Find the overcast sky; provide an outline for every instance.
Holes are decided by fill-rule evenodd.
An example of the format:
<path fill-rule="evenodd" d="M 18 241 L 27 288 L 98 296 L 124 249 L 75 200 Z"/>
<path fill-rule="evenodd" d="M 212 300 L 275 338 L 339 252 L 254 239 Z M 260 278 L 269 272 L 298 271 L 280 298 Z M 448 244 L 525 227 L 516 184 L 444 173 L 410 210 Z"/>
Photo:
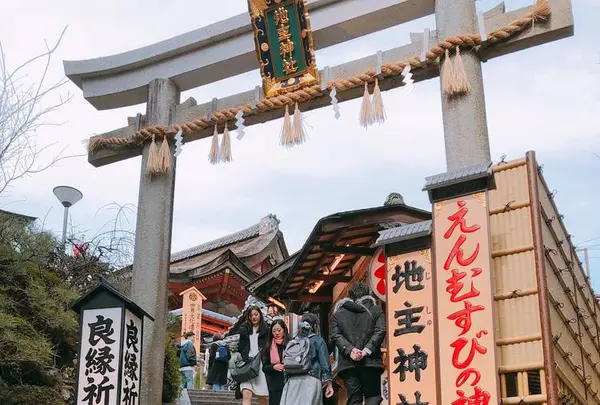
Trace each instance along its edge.
<path fill-rule="evenodd" d="M 407 204 L 429 209 L 427 197 L 421 190 L 425 176 L 443 172 L 445 165 L 439 80 L 418 83 L 409 97 L 400 89 L 383 93 L 389 120 L 383 125 L 364 131 L 358 125 L 359 100 L 341 104 L 341 120 L 335 121 L 330 107 L 305 114 L 310 141 L 301 147 L 289 150 L 278 147 L 281 120 L 249 128 L 242 142 L 233 138 L 233 163 L 211 166 L 206 159 L 211 143 L 207 140 L 187 144 L 178 160 L 173 239 L 174 252 L 250 226 L 269 213 L 278 215 L 290 252 L 299 249 L 318 219 L 331 213 L 380 205 L 391 191 L 401 192 Z M 527 150 L 536 150 L 550 188 L 557 190 L 556 201 L 577 244 L 588 241 L 595 289 L 600 288 L 600 222 L 597 216 L 599 192 L 600 144 L 600 44 L 597 40 L 600 0 L 574 0 L 576 36 L 494 60 L 483 65 L 488 121 L 493 160 L 497 161 L 505 154 L 510 160 L 524 156 Z M 26 0 L 3 2 L 0 39 L 12 67 L 43 51 L 45 39 L 52 43 L 66 24 L 69 28 L 49 72 L 49 82 L 63 78 L 62 60 L 78 60 L 111 55 L 148 45 L 246 11 L 246 0 L 195 1 L 179 0 L 106 0 L 99 2 Z M 69 160 L 43 173 L 18 181 L 1 202 L 3 208 L 46 219 L 46 226 L 60 233 L 63 210 L 51 192 L 54 186 L 64 184 L 78 187 L 85 198 L 72 209 L 72 222 L 79 231 L 94 235 L 114 213 L 98 209 L 113 202 L 137 204 L 141 161 L 139 157 L 105 167 L 94 168 L 82 157 Z M 52 152 L 67 146 L 69 154 L 84 154 L 86 138 L 126 125 L 126 118 L 145 111 L 144 105 L 99 112 L 83 99 L 81 91 L 70 82 L 63 90 L 73 93 L 73 99 L 50 118 L 65 125 L 38 130 L 37 140 L 40 145 L 53 144 Z M 319 66 L 338 64 L 410 42 L 408 33 L 436 27 L 432 16 L 317 52 Z M 199 103 L 248 89 L 260 83 L 259 70 L 182 94 L 182 100 L 194 96 Z M 533 1 L 507 0 L 509 10 L 527 5 Z M 493 7 L 499 2 L 487 0 L 476 2 L 484 9 Z M 41 66 L 35 67 L 27 79 L 35 80 Z"/>

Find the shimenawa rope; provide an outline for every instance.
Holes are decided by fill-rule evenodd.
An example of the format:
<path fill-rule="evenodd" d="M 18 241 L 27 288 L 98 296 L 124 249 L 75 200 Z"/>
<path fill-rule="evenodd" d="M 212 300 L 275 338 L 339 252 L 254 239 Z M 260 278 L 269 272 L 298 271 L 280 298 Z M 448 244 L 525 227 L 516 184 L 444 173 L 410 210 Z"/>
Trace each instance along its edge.
<path fill-rule="evenodd" d="M 329 82 L 326 90 L 321 90 L 320 84 L 298 90 L 284 95 L 279 95 L 258 101 L 254 110 L 250 104 L 235 107 L 225 108 L 212 114 L 210 119 L 203 117 L 180 124 L 173 124 L 174 134 L 181 129 L 184 134 L 189 134 L 218 125 L 222 125 L 234 119 L 240 109 L 246 116 L 294 105 L 328 94 L 328 90 L 335 87 L 338 92 L 356 88 L 375 81 L 377 75 L 375 69 L 368 69 L 361 74 L 345 79 Z M 383 64 L 381 69 L 383 77 L 395 76 L 400 75 L 405 66 L 410 65 L 413 70 L 429 65 L 437 64 L 440 57 L 444 57 L 446 50 L 453 50 L 458 47 L 467 47 L 474 48 L 482 45 L 481 34 L 463 34 L 449 37 L 430 48 L 426 55 L 426 60 L 422 62 L 418 55 L 400 62 Z M 551 15 L 551 10 L 548 0 L 537 0 L 533 10 L 507 25 L 488 34 L 487 43 L 492 45 L 508 39 L 524 30 L 535 22 L 548 20 Z M 95 138 L 90 140 L 89 149 L 91 153 L 104 148 L 116 148 L 140 145 L 156 137 L 172 136 L 168 126 L 152 126 L 140 129 L 133 136 L 127 137 Z"/>

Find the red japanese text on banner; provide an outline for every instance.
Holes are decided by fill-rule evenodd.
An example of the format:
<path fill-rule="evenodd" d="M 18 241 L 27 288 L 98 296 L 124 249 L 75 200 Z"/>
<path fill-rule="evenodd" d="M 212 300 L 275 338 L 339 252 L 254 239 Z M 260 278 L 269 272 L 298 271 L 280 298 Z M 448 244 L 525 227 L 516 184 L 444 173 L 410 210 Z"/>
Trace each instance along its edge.
<path fill-rule="evenodd" d="M 434 302 L 431 262 L 431 249 L 394 256 L 387 258 L 386 294 L 387 298 L 387 326 L 389 389 L 389 404 L 437 404 L 436 393 L 437 383 L 435 353 L 435 327 L 433 310 Z"/>
<path fill-rule="evenodd" d="M 492 287 L 491 262 L 487 200 L 487 192 L 470 195 L 434 203 L 434 239 L 438 318 L 440 375 L 445 376 L 440 381 L 441 405 L 495 405 L 499 403 L 498 394 L 498 374 L 496 362 L 494 316 L 494 300 Z"/>

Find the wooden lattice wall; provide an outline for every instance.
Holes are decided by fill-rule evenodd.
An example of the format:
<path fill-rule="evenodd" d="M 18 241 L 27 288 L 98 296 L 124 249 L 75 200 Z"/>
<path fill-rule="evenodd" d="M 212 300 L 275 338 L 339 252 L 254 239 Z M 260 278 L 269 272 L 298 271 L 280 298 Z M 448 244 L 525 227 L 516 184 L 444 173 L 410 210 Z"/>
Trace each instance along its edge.
<path fill-rule="evenodd" d="M 600 388 L 600 340 L 599 336 L 600 326 L 598 317 L 599 307 L 593 293 L 589 279 L 585 274 L 582 266 L 575 254 L 571 240 L 542 175 L 538 174 L 537 181 L 540 199 L 545 260 L 550 303 L 550 317 L 553 336 L 554 356 L 559 376 L 572 387 L 572 392 L 580 402 L 590 404 L 600 404 L 598 392 Z"/>
<path fill-rule="evenodd" d="M 600 404 L 600 399 L 597 393 L 600 388 L 600 325 L 597 317 L 600 311 L 589 282 L 577 257 L 563 222 L 532 154 L 528 158 L 501 164 L 494 168 L 497 189 L 490 191 L 490 219 L 496 310 L 497 348 L 503 404 L 517 404 L 523 401 L 529 404 L 560 403 L 564 405 Z M 553 392 L 547 392 L 547 378 L 557 383 Z M 551 336 L 543 340 L 543 331 L 549 322 Z M 535 221 L 542 225 L 536 237 Z"/>
<path fill-rule="evenodd" d="M 530 200 L 526 162 L 524 159 L 495 166 L 496 189 L 489 192 L 490 224 L 495 295 L 497 350 L 503 404 L 519 403 L 521 399 L 526 398 L 527 403 L 546 403 L 546 385 L 540 382 L 545 380 L 542 341 L 542 330 L 539 305 L 539 291 L 535 265 L 534 242 L 531 223 Z"/>

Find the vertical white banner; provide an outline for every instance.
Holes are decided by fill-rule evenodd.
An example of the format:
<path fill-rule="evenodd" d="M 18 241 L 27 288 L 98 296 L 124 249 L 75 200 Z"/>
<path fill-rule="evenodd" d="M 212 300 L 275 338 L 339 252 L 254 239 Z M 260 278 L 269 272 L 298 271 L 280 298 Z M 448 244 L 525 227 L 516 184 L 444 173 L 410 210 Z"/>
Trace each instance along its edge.
<path fill-rule="evenodd" d="M 139 405 L 141 370 L 142 344 L 142 320 L 126 309 L 125 314 L 123 354 L 120 401 L 121 405 Z"/>
<path fill-rule="evenodd" d="M 84 310 L 82 323 L 81 350 L 78 362 L 78 388 L 76 405 L 82 405 L 96 404 L 103 405 L 118 405 L 118 384 L 121 337 L 122 308 L 107 308 L 103 309 Z"/>

